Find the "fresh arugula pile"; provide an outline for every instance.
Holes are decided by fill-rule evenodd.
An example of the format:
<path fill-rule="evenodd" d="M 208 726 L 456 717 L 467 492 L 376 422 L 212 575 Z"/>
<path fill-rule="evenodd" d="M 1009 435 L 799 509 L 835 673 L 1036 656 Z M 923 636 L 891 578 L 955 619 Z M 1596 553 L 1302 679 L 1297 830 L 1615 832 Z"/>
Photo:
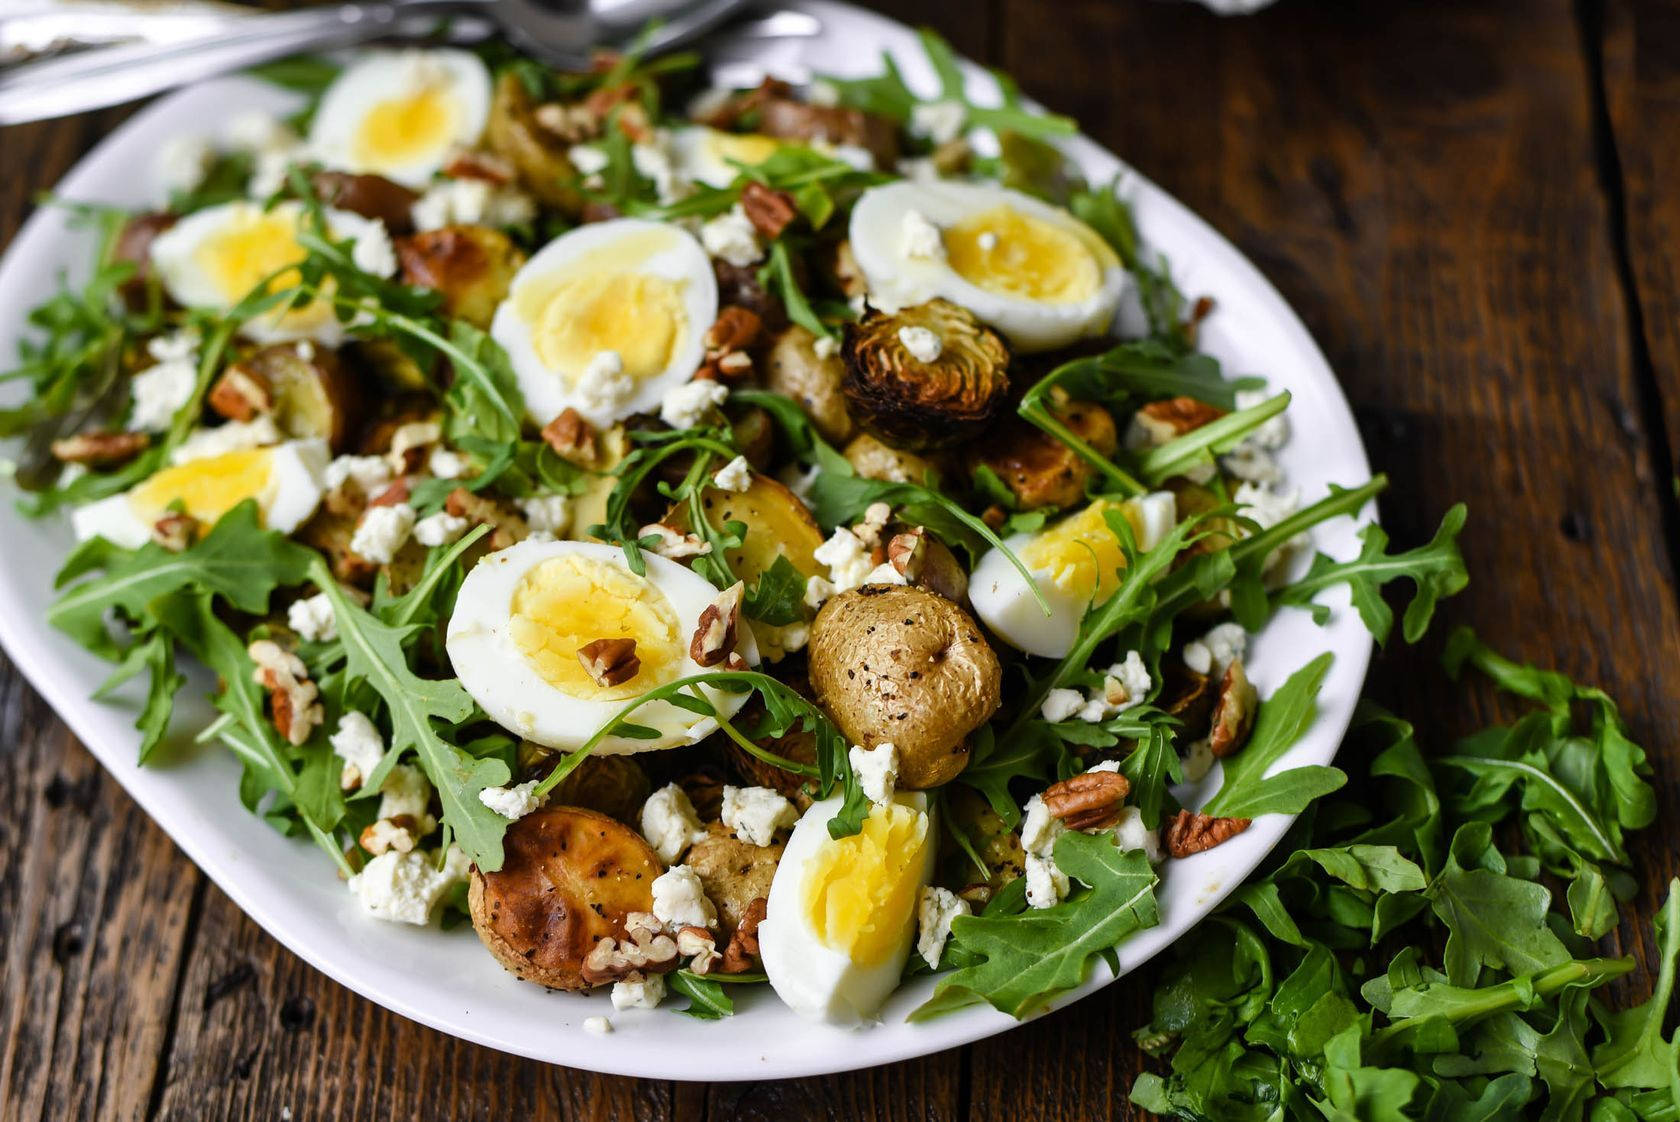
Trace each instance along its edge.
<path fill-rule="evenodd" d="M 1514 724 L 1489 727 L 1446 751 L 1426 750 L 1411 723 L 1367 705 L 1343 757 L 1367 762 L 1346 797 L 1311 804 L 1266 867 L 1177 948 L 1156 981 L 1153 1020 L 1135 1035 L 1146 1050 L 1169 1061 L 1165 1073 L 1139 1076 L 1131 1101 L 1156 1113 L 1194 1119 L 1590 1119 L 1599 1122 L 1680 1119 L 1680 1034 L 1666 1029 L 1680 957 L 1680 881 L 1672 882 L 1654 928 L 1658 984 L 1643 1002 L 1612 1001 L 1604 988 L 1634 968 L 1630 958 L 1604 957 L 1598 942 L 1616 928 L 1619 909 L 1638 894 L 1626 833 L 1652 825 L 1655 804 L 1643 752 L 1628 736 L 1615 706 L 1602 692 L 1503 658 L 1463 629 L 1448 641 L 1446 664 L 1451 675 L 1471 667 L 1537 707 Z M 1221 814 L 1243 809 L 1222 794 L 1214 801 Z"/>

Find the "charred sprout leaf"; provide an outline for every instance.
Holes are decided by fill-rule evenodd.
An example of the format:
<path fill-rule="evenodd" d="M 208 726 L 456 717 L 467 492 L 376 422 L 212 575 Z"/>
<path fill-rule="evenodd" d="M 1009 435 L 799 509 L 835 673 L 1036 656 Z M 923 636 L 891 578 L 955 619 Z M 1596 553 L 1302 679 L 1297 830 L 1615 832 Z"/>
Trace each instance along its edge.
<path fill-rule="evenodd" d="M 1264 813 L 1298 813 L 1313 800 L 1344 785 L 1347 777 L 1339 769 L 1320 765 L 1302 766 L 1271 775 L 1266 774 L 1313 723 L 1317 713 L 1316 700 L 1334 656 L 1325 652 L 1298 670 L 1261 706 L 1248 744 L 1243 750 L 1223 761 L 1224 773 L 1220 790 L 1201 810 L 1215 816 L 1252 818 Z"/>
<path fill-rule="evenodd" d="M 932 997 L 911 1015 L 911 1020 L 925 1020 L 981 1000 L 1016 1018 L 1028 1015 L 1085 980 L 1095 960 L 1132 934 L 1160 922 L 1153 890 L 1157 879 L 1142 851 L 1121 851 L 1110 836 L 1067 833 L 1057 840 L 1053 857 L 1061 871 L 1085 886 L 1054 907 L 1027 910 L 1011 915 L 960 916 L 953 924 L 951 949 L 971 962 L 941 978 Z"/>
<path fill-rule="evenodd" d="M 1009 388 L 1009 353 L 1001 338 L 961 306 L 937 298 L 890 314 L 872 309 L 859 324 L 847 326 L 842 352 L 846 367 L 843 387 L 849 410 L 858 424 L 894 447 L 913 451 L 944 447 L 967 440 L 984 430 L 1004 407 Z M 929 331 L 941 344 L 933 361 L 920 360 L 903 341 L 904 331 Z"/>
<path fill-rule="evenodd" d="M 1466 519 L 1466 506 L 1458 503 L 1446 513 L 1434 538 L 1424 546 L 1394 554 L 1386 553 L 1389 538 L 1383 528 L 1372 522 L 1360 530 L 1360 556 L 1344 563 L 1317 553 L 1308 572 L 1277 594 L 1274 603 L 1308 607 L 1319 624 L 1328 621 L 1329 608 L 1311 602 L 1323 589 L 1339 584 L 1347 584 L 1353 605 L 1379 645 L 1385 644 L 1393 624 L 1393 612 L 1380 593 L 1384 584 L 1397 579 L 1411 580 L 1415 591 L 1405 613 L 1402 634 L 1408 643 L 1416 643 L 1426 630 L 1439 600 L 1462 592 L 1469 580 L 1457 541 Z"/>

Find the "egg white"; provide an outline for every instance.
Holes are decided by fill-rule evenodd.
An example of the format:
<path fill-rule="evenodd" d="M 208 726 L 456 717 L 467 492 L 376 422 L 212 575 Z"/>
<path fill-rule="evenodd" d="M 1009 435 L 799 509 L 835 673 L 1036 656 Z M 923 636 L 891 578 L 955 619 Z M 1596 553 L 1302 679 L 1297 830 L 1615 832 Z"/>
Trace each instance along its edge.
<path fill-rule="evenodd" d="M 876 966 L 858 966 L 846 954 L 826 946 L 806 922 L 803 903 L 805 874 L 825 843 L 829 842 L 828 823 L 843 803 L 843 794 L 813 803 L 794 827 L 777 866 L 758 935 L 761 958 L 767 978 L 780 999 L 801 1016 L 847 1027 L 870 1022 L 899 984 L 916 935 L 916 912 L 913 908 L 893 950 Z M 928 822 L 923 867 L 919 872 L 918 889 L 931 881 L 937 848 L 937 822 Z M 927 815 L 928 797 L 919 791 L 896 794 L 893 800 Z"/>
<path fill-rule="evenodd" d="M 616 546 L 572 541 L 526 541 L 484 557 L 464 579 L 446 633 L 446 649 L 461 684 L 494 721 L 519 736 L 566 752 L 581 746 L 624 708 L 628 699 L 593 701 L 568 695 L 546 681 L 521 651 L 511 632 L 511 605 L 525 574 L 544 561 L 569 555 L 584 557 L 628 570 L 623 551 Z M 686 677 L 707 672 L 687 655 L 687 644 L 702 612 L 718 595 L 717 589 L 700 576 L 668 559 L 645 553 L 646 577 L 668 600 L 679 621 L 683 655 L 675 677 Z M 697 742 L 716 730 L 716 721 L 662 701 L 637 709 L 629 720 L 661 732 L 655 740 L 608 736 L 593 750 L 600 754 L 632 754 Z M 721 714 L 730 716 L 744 704 L 745 695 L 702 686 L 702 693 Z M 759 659 L 749 629 L 740 627 L 736 649 L 750 665 Z"/>
<path fill-rule="evenodd" d="M 960 305 L 1003 334 L 1019 352 L 1055 349 L 1085 337 L 1105 334 L 1111 326 L 1126 284 L 1126 273 L 1097 233 L 1066 211 L 1019 192 L 991 184 L 902 181 L 865 190 L 853 210 L 848 231 L 851 249 L 867 281 L 870 304 L 889 312 L 940 297 Z M 914 256 L 906 251 L 904 232 L 906 214 L 916 213 L 941 229 L 1002 206 L 1054 226 L 1076 237 L 1101 271 L 1098 290 L 1077 302 L 1053 302 L 986 290 L 959 275 L 942 255 Z"/>
<path fill-rule="evenodd" d="M 735 159 L 752 166 L 763 160 L 746 158 L 748 152 L 743 149 L 764 148 L 765 158 L 781 145 L 769 138 L 737 135 L 702 125 L 693 125 L 674 130 L 670 135 L 669 148 L 673 165 L 682 180 L 717 187 L 729 186 L 740 172 L 730 160 Z"/>
<path fill-rule="evenodd" d="M 671 224 L 623 218 L 581 226 L 548 243 L 519 270 L 493 320 L 490 334 L 505 349 L 532 420 L 542 426 L 569 407 L 602 429 L 633 413 L 654 411 L 667 392 L 690 379 L 704 358 L 704 335 L 717 316 L 718 292 L 708 255 L 691 234 Z M 534 330 L 518 307 L 526 286 L 545 284 L 560 275 L 607 276 L 620 272 L 663 278 L 679 285 L 685 324 L 664 368 L 640 379 L 631 394 L 615 405 L 595 402 L 578 382 L 584 371 L 552 369 L 539 354 Z M 632 340 L 603 340 L 603 351 Z"/>
<path fill-rule="evenodd" d="M 169 297 L 186 307 L 226 312 L 249 293 L 229 293 L 209 271 L 203 257 L 215 241 L 270 218 L 280 218 L 294 235 L 287 256 L 301 262 L 304 251 L 295 244 L 295 233 L 305 223 L 305 208 L 299 201 L 280 202 L 267 211 L 258 203 L 235 201 L 202 209 L 186 217 L 154 239 L 149 250 L 151 264 Z M 243 322 L 238 333 L 259 343 L 276 343 L 307 339 L 333 347 L 343 342 L 346 333 L 329 300 L 319 298 L 297 309 L 273 309 Z M 335 239 L 387 239 L 382 223 L 351 212 L 328 208 L 324 211 L 329 234 Z"/>
<path fill-rule="evenodd" d="M 309 153 L 329 168 L 352 172 L 377 174 L 409 187 L 421 188 L 442 168 L 455 148 L 474 144 L 483 133 L 488 120 L 492 95 L 491 77 L 483 62 L 471 52 L 449 49 L 368 52 L 343 70 L 326 90 L 315 113 L 309 137 Z M 358 135 L 381 104 L 429 88 L 437 91 L 448 108 L 449 118 L 435 135 L 419 137 L 412 151 L 397 158 L 375 158 L 360 149 Z"/>
<path fill-rule="evenodd" d="M 1088 603 L 1077 591 L 1058 584 L 1047 571 L 1034 570 L 1035 582 L 1050 607 L 1047 617 L 1032 594 L 1031 587 L 1000 549 L 992 548 L 980 557 L 970 577 L 969 595 L 977 617 L 1000 638 L 1028 654 L 1061 659 L 1072 648 Z M 1176 524 L 1176 498 L 1171 492 L 1152 492 L 1127 503 L 1134 525 L 1140 527 L 1137 544 L 1140 550 L 1151 550 Z M 1014 534 L 1003 544 L 1019 557 L 1044 531 Z"/>
<path fill-rule="evenodd" d="M 261 508 L 265 527 L 289 535 L 313 514 L 325 491 L 324 476 L 331 455 L 324 440 L 310 439 L 293 441 L 271 447 L 267 485 L 261 493 L 237 496 L 237 500 L 254 497 Z M 81 506 L 71 513 L 72 525 L 78 541 L 98 536 L 125 548 L 136 549 L 150 540 L 154 525 L 166 510 L 141 505 L 135 493 L 135 489 Z M 213 472 L 219 456 L 190 461 L 182 470 L 190 470 L 194 464 Z"/>

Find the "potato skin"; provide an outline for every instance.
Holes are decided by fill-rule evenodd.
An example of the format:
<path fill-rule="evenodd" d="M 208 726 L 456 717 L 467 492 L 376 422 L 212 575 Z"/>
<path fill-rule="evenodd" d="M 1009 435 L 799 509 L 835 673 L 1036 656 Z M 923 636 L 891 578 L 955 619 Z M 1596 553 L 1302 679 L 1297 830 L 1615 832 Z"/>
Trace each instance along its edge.
<path fill-rule="evenodd" d="M 844 364 L 836 352 L 823 359 L 814 352 L 816 337 L 806 328 L 794 324 L 781 334 L 771 347 L 766 364 L 766 384 L 769 389 L 793 399 L 804 409 L 820 435 L 832 444 L 842 445 L 852 436 L 855 427 L 847 408 L 841 386 L 845 376 Z"/>
<path fill-rule="evenodd" d="M 275 403 L 275 422 L 286 435 L 296 438 L 321 437 L 327 440 L 335 453 L 347 450 L 362 421 L 366 403 L 358 379 L 347 370 L 335 351 L 317 345 L 306 359 L 295 344 L 277 344 L 260 348 L 241 362 L 271 387 Z"/>
<path fill-rule="evenodd" d="M 390 233 L 396 235 L 407 234 L 413 227 L 411 208 L 420 197 L 417 192 L 378 175 L 322 170 L 311 176 L 311 185 L 324 205 L 351 212 L 383 222 Z"/>
<path fill-rule="evenodd" d="M 974 620 L 957 605 L 929 591 L 909 586 L 870 585 L 830 598 L 813 622 L 808 650 L 810 681 L 821 705 L 851 742 L 872 747 L 882 742 L 893 742 L 899 753 L 899 787 L 925 790 L 951 781 L 966 765 L 970 751 L 965 738 L 993 715 L 1001 700 L 1001 666 Z"/>
<path fill-rule="evenodd" d="M 748 525 L 742 546 L 726 555 L 733 571 L 750 585 L 773 566 L 777 558 L 784 555 L 806 578 L 827 571 L 812 556 L 826 539 L 809 508 L 787 487 L 771 477 L 755 474 L 748 490 L 740 494 L 710 487 L 702 496 L 702 504 L 711 523 L 718 528 L 735 519 Z M 670 509 L 664 523 L 686 533 L 690 527 L 685 503 Z"/>
<path fill-rule="evenodd" d="M 524 262 L 524 255 L 503 232 L 484 226 L 454 226 L 426 231 L 396 240 L 396 247 L 404 283 L 432 288 L 442 293 L 445 311 L 483 329 L 488 327 L 498 305 L 506 297 L 513 277 Z"/>
<path fill-rule="evenodd" d="M 1066 444 L 1019 417 L 1010 417 L 989 432 L 984 440 L 976 443 L 975 464 L 989 467 L 1014 494 L 1021 509 L 1028 510 L 1044 507 L 1063 508 L 1083 501 L 1093 469 Z M 1117 429 L 1108 411 L 1097 405 L 1084 402 L 1070 402 L 1052 409 L 1058 420 L 1102 455 L 1111 456 L 1118 447 Z"/>
<path fill-rule="evenodd" d="M 709 825 L 710 836 L 692 845 L 684 861 L 698 876 L 708 896 L 716 907 L 725 943 L 739 924 L 747 908 L 757 899 L 767 899 L 776 868 L 785 849 L 782 843 L 761 847 L 741 841 L 719 823 Z"/>
<path fill-rule="evenodd" d="M 569 215 L 577 215 L 583 203 L 576 191 L 564 185 L 574 177 L 574 169 L 564 153 L 564 145 L 538 125 L 529 93 L 518 75 L 511 70 L 501 75 L 495 86 L 485 139 L 488 148 L 514 165 L 521 186 L 545 205 L 559 208 Z"/>
<path fill-rule="evenodd" d="M 636 831 L 598 812 L 574 807 L 548 806 L 510 824 L 504 837 L 504 863 L 500 870 L 488 873 L 474 868 L 469 889 L 469 908 L 476 932 L 495 958 L 515 976 L 555 989 L 576 990 L 590 988 L 581 971 L 583 961 L 599 938 L 624 938 L 628 913 L 652 910 L 652 882 L 665 870 L 658 857 Z"/>

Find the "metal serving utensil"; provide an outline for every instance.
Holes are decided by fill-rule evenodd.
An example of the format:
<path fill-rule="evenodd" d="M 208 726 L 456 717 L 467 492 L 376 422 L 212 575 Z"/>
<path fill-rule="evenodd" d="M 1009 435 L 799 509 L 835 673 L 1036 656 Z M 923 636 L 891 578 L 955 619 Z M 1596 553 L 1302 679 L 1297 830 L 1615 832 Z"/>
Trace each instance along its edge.
<path fill-rule="evenodd" d="M 232 17 L 208 34 L 174 37 L 171 41 L 122 43 L 0 69 L 0 126 L 45 119 L 127 102 L 177 86 L 300 52 L 349 46 L 377 39 L 413 38 L 433 34 L 446 19 L 454 36 L 479 39 L 499 30 L 525 51 L 558 67 L 583 68 L 596 48 L 622 46 L 653 20 L 659 21 L 643 42 L 650 54 L 668 50 L 713 29 L 744 6 L 745 0 L 512 0 L 387 0 L 378 3 L 352 4 Z M 745 30 L 760 37 L 807 36 L 820 32 L 820 25 L 792 27 L 773 16 Z"/>

